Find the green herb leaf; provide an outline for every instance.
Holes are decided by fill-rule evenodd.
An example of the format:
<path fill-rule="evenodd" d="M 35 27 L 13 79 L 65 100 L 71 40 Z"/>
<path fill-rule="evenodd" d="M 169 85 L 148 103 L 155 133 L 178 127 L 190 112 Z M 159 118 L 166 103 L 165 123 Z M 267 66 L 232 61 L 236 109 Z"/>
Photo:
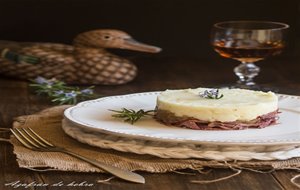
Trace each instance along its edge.
<path fill-rule="evenodd" d="M 33 84 L 28 85 L 35 89 L 36 94 L 40 95 L 44 95 L 50 98 L 52 102 L 62 105 L 63 104 L 76 104 L 77 102 L 89 99 L 95 98 L 98 97 L 94 94 L 93 89 L 94 87 L 92 86 L 85 89 L 81 90 L 77 87 L 75 87 L 67 86 L 64 82 L 54 79 L 46 79 L 42 77 L 38 77 L 34 80 L 32 80 Z"/>
<path fill-rule="evenodd" d="M 123 108 L 120 110 L 108 110 L 114 112 L 117 114 L 112 114 L 112 117 L 116 118 L 120 118 L 123 119 L 124 122 L 128 122 L 132 124 L 133 124 L 142 118 L 148 116 L 153 116 L 153 114 L 154 110 L 150 110 L 144 111 L 146 110 L 141 109 L 137 111 L 130 109 Z"/>

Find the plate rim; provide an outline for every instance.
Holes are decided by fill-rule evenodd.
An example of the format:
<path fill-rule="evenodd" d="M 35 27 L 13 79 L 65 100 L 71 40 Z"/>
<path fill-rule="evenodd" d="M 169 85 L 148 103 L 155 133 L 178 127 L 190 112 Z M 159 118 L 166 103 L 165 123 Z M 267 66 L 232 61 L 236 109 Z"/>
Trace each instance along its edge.
<path fill-rule="evenodd" d="M 73 109 L 80 107 L 84 107 L 94 102 L 104 101 L 108 99 L 125 98 L 137 96 L 156 95 L 163 91 L 152 91 L 150 92 L 144 92 L 119 95 L 108 96 L 96 99 L 85 101 L 73 106 L 66 109 L 63 114 L 64 118 L 65 119 L 70 122 L 81 128 L 95 132 L 97 132 L 124 137 L 139 139 L 143 139 L 147 140 L 174 143 L 187 143 L 198 144 L 229 145 L 237 145 L 241 146 L 258 145 L 270 146 L 277 145 L 287 145 L 300 144 L 300 135 L 298 139 L 293 139 L 275 140 L 275 139 L 256 142 L 257 141 L 237 141 L 231 140 L 233 141 L 209 140 L 200 140 L 202 141 L 197 140 L 177 138 L 161 137 L 157 137 L 149 135 L 139 134 L 135 134 L 117 131 L 109 130 L 101 128 L 96 128 L 89 124 L 84 123 L 76 120 L 72 117 L 71 113 Z M 275 94 L 279 97 L 296 99 L 300 100 L 300 96 L 283 94 Z"/>

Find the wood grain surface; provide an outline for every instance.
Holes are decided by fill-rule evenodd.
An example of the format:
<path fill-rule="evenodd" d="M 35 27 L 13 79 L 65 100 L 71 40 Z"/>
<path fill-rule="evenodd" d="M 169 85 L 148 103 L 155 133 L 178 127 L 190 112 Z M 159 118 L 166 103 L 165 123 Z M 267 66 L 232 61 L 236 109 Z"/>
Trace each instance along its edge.
<path fill-rule="evenodd" d="M 244 171 L 239 175 L 228 180 L 209 184 L 196 184 L 190 183 L 190 180 L 207 180 L 227 176 L 233 173 L 230 169 L 215 169 L 207 174 L 185 175 L 174 173 L 157 174 L 145 173 L 139 172 L 146 178 L 146 184 L 135 184 L 116 179 L 114 179 L 110 185 L 106 184 L 96 183 L 97 180 L 111 177 L 107 174 L 82 173 L 49 171 L 51 172 L 36 172 L 18 168 L 15 156 L 11 144 L 0 142 L 0 189 L 14 189 L 13 187 L 5 186 L 5 184 L 16 181 L 24 183 L 37 182 L 35 183 L 53 184 L 63 181 L 64 185 L 74 181 L 78 183 L 85 181 L 94 185 L 90 187 L 70 187 L 66 186 L 60 187 L 30 187 L 26 189 L 81 189 L 126 190 L 130 189 L 134 190 L 147 189 L 177 190 L 184 189 L 196 190 L 200 189 L 207 190 L 226 190 L 243 189 L 250 190 L 269 189 L 275 190 L 285 189 L 290 190 L 298 188 L 291 184 L 290 179 L 298 173 L 296 171 L 286 170 L 262 174 L 249 171 Z M 236 61 L 219 58 L 217 55 L 213 58 L 209 59 L 199 59 L 163 57 L 150 57 L 141 55 L 139 58 L 132 58 L 139 68 L 139 74 L 137 78 L 130 83 L 119 86 L 96 86 L 96 92 L 104 96 L 125 94 L 129 93 L 181 88 L 197 87 L 202 86 L 219 86 L 228 85 L 235 82 L 236 78 L 232 71 L 233 67 L 237 65 Z M 33 95 L 28 86 L 28 82 L 2 77 L 0 77 L 0 127 L 10 128 L 14 117 L 27 114 L 31 114 L 53 105 L 45 98 Z M 263 69 L 256 81 L 263 85 L 277 88 L 278 92 L 287 94 L 300 95 L 300 66 L 299 59 L 292 57 L 277 57 L 257 63 Z M 1 137 L 8 137 L 6 133 L 1 133 Z M 25 187 L 19 187 L 16 189 L 25 189 Z M 184 172 L 193 172 L 188 170 Z"/>

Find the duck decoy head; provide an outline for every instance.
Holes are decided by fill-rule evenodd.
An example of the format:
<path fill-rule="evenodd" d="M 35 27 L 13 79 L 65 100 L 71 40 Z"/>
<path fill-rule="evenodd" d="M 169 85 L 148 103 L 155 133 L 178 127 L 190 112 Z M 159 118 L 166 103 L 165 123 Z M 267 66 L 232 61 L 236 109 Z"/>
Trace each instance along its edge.
<path fill-rule="evenodd" d="M 100 29 L 98 30 L 94 30 L 79 34 L 74 40 L 74 45 L 77 46 L 83 47 L 102 48 L 115 48 L 132 50 L 146 52 L 153 53 L 157 53 L 161 51 L 161 48 L 154 46 L 145 44 L 137 41 L 133 39 L 130 35 L 125 32 L 119 30 L 107 29 Z"/>

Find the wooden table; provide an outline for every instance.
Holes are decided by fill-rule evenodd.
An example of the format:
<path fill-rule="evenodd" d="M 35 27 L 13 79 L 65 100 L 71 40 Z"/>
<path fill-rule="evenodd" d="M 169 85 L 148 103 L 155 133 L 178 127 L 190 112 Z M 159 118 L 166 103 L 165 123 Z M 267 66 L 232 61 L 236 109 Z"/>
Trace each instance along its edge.
<path fill-rule="evenodd" d="M 290 179 L 298 172 L 287 170 L 270 173 L 262 174 L 248 171 L 243 171 L 240 175 L 225 181 L 205 185 L 193 184 L 188 181 L 198 179 L 206 180 L 218 178 L 232 174 L 232 171 L 228 169 L 215 169 L 207 175 L 199 174 L 196 176 L 182 175 L 174 173 L 159 174 L 141 173 L 146 179 L 146 184 L 135 184 L 115 179 L 111 185 L 97 184 L 95 180 L 108 178 L 110 175 L 103 174 L 64 172 L 35 172 L 18 168 L 11 144 L 1 142 L 0 147 L 0 189 L 12 189 L 12 187 L 5 187 L 6 183 L 17 181 L 24 183 L 28 183 L 32 182 L 53 184 L 63 180 L 66 183 L 86 181 L 88 183 L 92 183 L 93 187 L 57 187 L 57 189 L 116 189 L 120 190 L 137 189 L 159 189 L 166 190 L 170 189 L 174 190 L 185 189 L 212 189 L 216 190 L 251 189 L 255 190 L 262 189 L 270 189 L 274 190 L 281 189 L 298 189 L 290 183 Z M 190 58 L 150 57 L 145 57 L 133 58 L 140 70 L 137 79 L 128 84 L 119 86 L 96 86 L 96 93 L 104 95 L 113 95 L 149 91 L 163 90 L 167 88 L 183 88 L 203 86 L 213 86 L 233 83 L 236 79 L 232 71 L 233 67 L 238 64 L 235 61 L 224 59 L 218 57 L 194 60 Z M 45 99 L 32 94 L 29 89 L 27 82 L 0 77 L 0 127 L 10 128 L 14 117 L 21 115 L 34 113 L 48 107 L 53 105 Z M 265 61 L 259 64 L 262 68 L 260 75 L 257 79 L 258 83 L 274 86 L 278 88 L 280 93 L 300 95 L 300 64 L 298 58 L 288 57 L 277 57 Z M 27 188 L 30 189 L 56 189 L 45 187 Z M 22 186 L 17 189 L 24 189 Z"/>

